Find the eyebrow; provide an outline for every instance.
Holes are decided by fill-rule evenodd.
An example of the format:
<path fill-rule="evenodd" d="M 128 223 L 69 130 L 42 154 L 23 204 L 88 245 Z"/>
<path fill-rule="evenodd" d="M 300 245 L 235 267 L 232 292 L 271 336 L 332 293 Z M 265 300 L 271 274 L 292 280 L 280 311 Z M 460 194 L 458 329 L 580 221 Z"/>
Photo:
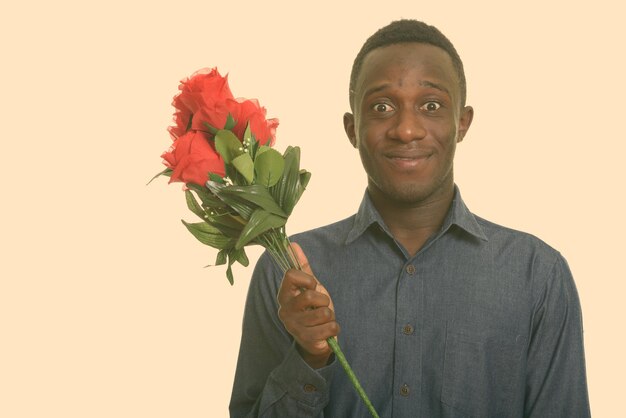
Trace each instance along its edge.
<path fill-rule="evenodd" d="M 449 96 L 451 95 L 448 89 L 444 86 L 440 84 L 425 80 L 422 80 L 418 82 L 420 86 L 429 88 L 433 88 L 445 93 Z M 378 86 L 375 86 L 369 89 L 364 92 L 363 97 L 366 97 L 372 94 L 377 93 L 384 90 L 392 85 L 392 83 L 385 83 Z"/>
<path fill-rule="evenodd" d="M 371 88 L 370 88 L 364 92 L 363 97 L 367 97 L 372 94 L 377 93 L 386 89 L 390 86 L 391 86 L 391 83 L 385 83 Z"/>
<path fill-rule="evenodd" d="M 419 82 L 420 86 L 433 88 L 441 91 L 445 93 L 449 96 L 450 96 L 450 94 L 449 90 L 445 87 L 439 84 L 424 80 Z"/>

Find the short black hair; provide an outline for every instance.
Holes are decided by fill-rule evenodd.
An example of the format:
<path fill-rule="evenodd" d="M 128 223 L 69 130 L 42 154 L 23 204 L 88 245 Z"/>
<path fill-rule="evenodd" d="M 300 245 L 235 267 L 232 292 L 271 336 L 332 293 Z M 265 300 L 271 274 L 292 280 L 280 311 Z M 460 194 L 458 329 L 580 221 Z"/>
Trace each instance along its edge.
<path fill-rule="evenodd" d="M 368 38 L 355 58 L 352 68 L 349 87 L 349 99 L 351 108 L 354 110 L 354 97 L 356 82 L 366 55 L 373 50 L 378 48 L 395 44 L 415 42 L 429 44 L 440 48 L 447 52 L 451 59 L 458 76 L 461 96 L 461 106 L 465 106 L 466 96 L 466 81 L 462 62 L 459 55 L 450 40 L 435 27 L 420 21 L 414 20 L 405 19 L 396 21 L 380 29 Z"/>

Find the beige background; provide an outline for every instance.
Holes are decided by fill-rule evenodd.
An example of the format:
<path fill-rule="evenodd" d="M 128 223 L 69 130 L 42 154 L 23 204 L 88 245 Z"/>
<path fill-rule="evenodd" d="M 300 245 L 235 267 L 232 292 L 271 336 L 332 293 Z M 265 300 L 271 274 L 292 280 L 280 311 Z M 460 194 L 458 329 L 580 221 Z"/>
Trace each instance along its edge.
<path fill-rule="evenodd" d="M 230 77 L 232 89 L 237 96 L 258 97 L 272 115 L 281 118 L 277 147 L 282 151 L 287 144 L 302 146 L 302 165 L 313 172 L 312 182 L 289 223 L 291 234 L 339 219 L 356 211 L 366 183 L 358 157 L 344 136 L 340 117 L 348 107 L 347 86 L 351 62 L 367 35 L 400 16 L 420 18 L 439 27 L 456 45 L 466 66 L 470 102 L 477 111 L 473 126 L 457 153 L 457 181 L 471 210 L 491 220 L 536 234 L 564 253 L 574 272 L 583 306 L 589 383 L 594 417 L 618 417 L 623 402 L 625 285 L 624 250 L 624 125 L 625 115 L 624 13 L 610 1 L 570 2 L 527 1 L 505 6 L 496 2 L 320 2 L 313 6 L 284 6 L 277 2 L 173 2 L 169 4 L 111 0 L 107 6 L 76 1 L 36 2 L 0 6 L 2 158 L 0 333 L 0 417 L 226 417 L 240 334 L 240 324 L 250 270 L 236 269 L 236 286 L 229 287 L 222 268 L 202 268 L 214 260 L 215 251 L 196 242 L 181 226 L 179 218 L 190 219 L 179 184 L 167 186 L 164 178 L 146 187 L 145 182 L 162 167 L 159 156 L 169 145 L 170 104 L 179 80 L 201 67 L 216 66 Z M 249 252 L 256 261 L 258 248 Z"/>

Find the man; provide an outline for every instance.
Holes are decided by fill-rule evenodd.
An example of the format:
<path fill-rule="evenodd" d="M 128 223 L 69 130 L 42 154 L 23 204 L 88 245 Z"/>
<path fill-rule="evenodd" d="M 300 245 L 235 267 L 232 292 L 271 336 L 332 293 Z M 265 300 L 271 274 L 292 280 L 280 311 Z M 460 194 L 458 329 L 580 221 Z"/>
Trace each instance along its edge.
<path fill-rule="evenodd" d="M 565 260 L 559 253 L 533 236 L 501 227 L 469 213 L 453 181 L 453 160 L 456 144 L 463 139 L 472 122 L 473 109 L 465 104 L 465 80 L 462 63 L 451 42 L 435 28 L 417 21 L 397 21 L 370 36 L 355 59 L 350 82 L 351 113 L 344 114 L 344 127 L 351 144 L 358 150 L 369 181 L 359 213 L 343 221 L 293 237 L 305 272 L 290 270 L 284 276 L 266 253 L 259 261 L 249 288 L 240 353 L 230 408 L 232 417 L 368 417 L 368 413 L 324 339 L 337 335 L 341 324 L 340 344 L 380 417 L 535 417 L 589 417 L 580 308 L 576 288 Z"/>

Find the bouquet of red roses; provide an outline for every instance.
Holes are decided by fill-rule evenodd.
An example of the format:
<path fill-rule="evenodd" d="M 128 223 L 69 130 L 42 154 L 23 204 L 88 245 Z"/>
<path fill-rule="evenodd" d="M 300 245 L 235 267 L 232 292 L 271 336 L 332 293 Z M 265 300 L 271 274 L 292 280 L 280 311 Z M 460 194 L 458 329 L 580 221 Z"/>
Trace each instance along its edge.
<path fill-rule="evenodd" d="M 266 248 L 283 271 L 301 268 L 293 251 L 285 230 L 286 222 L 310 180 L 310 173 L 300 169 L 300 148 L 288 146 L 282 155 L 273 148 L 278 119 L 266 119 L 266 110 L 255 100 L 235 98 L 231 92 L 226 77 L 222 77 L 215 68 L 200 70 L 180 83 L 180 93 L 174 97 L 173 105 L 176 110 L 174 117 L 175 125 L 169 128 L 173 143 L 162 156 L 166 168 L 152 179 L 162 175 L 170 177 L 170 182 L 183 182 L 187 206 L 202 221 L 191 223 L 182 221 L 191 234 L 202 243 L 219 250 L 216 265 L 228 264 L 226 274 L 231 286 L 234 282 L 231 266 L 236 261 L 247 267 L 249 262 L 244 249 L 246 245 L 258 244 Z M 360 385 L 335 339 L 329 337 L 328 342 L 361 397 L 374 417 L 378 416 Z"/>
<path fill-rule="evenodd" d="M 235 99 L 228 86 L 227 77 L 222 77 L 215 68 L 194 73 L 191 78 L 182 81 L 179 87 L 180 93 L 174 98 L 173 105 L 176 109 L 174 126 L 168 128 L 174 143 L 162 156 L 166 169 L 157 175 L 170 176 L 170 182 L 184 182 L 188 208 L 200 218 L 201 222 L 190 223 L 183 221 L 188 230 L 202 243 L 218 249 L 216 265 L 228 264 L 226 275 L 232 285 L 234 281 L 231 266 L 236 261 L 247 267 L 249 262 L 243 246 L 257 243 L 268 249 L 284 270 L 289 269 L 295 260 L 285 232 L 286 221 L 309 181 L 310 173 L 300 169 L 300 151 L 298 147 L 288 147 L 282 156 L 273 146 L 278 119 L 266 119 L 266 110 L 255 100 Z"/>

